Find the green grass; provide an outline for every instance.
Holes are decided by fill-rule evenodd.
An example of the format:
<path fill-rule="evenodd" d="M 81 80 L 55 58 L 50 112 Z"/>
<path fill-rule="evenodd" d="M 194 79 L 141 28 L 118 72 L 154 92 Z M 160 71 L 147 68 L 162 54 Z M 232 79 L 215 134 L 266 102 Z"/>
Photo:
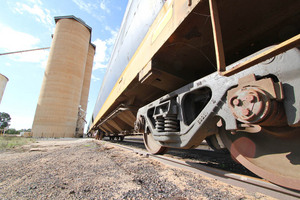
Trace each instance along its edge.
<path fill-rule="evenodd" d="M 0 136 L 0 150 L 4 150 L 14 148 L 18 146 L 20 146 L 34 142 L 35 140 L 31 138 L 27 138 L 14 136 Z"/>

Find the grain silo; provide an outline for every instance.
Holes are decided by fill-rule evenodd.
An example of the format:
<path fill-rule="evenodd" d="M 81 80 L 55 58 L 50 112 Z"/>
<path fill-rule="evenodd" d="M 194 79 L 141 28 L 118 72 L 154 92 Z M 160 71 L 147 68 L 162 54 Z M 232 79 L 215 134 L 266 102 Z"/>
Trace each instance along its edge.
<path fill-rule="evenodd" d="M 6 85 L 8 81 L 8 78 L 5 76 L 1 74 L 0 75 L 0 104 L 2 100 L 2 99 L 5 89 Z"/>
<path fill-rule="evenodd" d="M 74 137 L 75 133 L 78 116 L 78 109 L 80 104 L 82 88 L 87 60 L 91 34 L 91 28 L 85 24 L 82 20 L 73 16 L 65 16 L 61 17 L 55 17 L 56 26 L 50 51 L 43 81 L 37 106 L 32 129 L 33 137 Z"/>
<path fill-rule="evenodd" d="M 91 77 L 92 71 L 93 63 L 95 52 L 95 44 L 94 46 L 91 42 L 89 45 L 89 46 L 87 58 L 85 68 L 84 78 L 82 88 L 80 104 L 80 108 L 78 110 L 78 118 L 76 132 L 76 137 L 83 137 L 84 127 L 86 123 L 86 119 L 85 121 L 87 107 L 88 99 L 90 84 Z"/>

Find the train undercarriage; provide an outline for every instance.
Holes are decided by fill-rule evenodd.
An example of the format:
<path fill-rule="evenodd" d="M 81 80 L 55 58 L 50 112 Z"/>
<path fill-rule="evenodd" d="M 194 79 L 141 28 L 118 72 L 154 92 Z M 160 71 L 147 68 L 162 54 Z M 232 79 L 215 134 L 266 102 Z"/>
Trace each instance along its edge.
<path fill-rule="evenodd" d="M 211 74 L 162 97 L 139 109 L 135 128 L 137 132 L 143 132 L 145 145 L 148 150 L 154 154 L 163 153 L 170 147 L 187 149 L 197 147 L 205 138 L 217 149 L 226 147 L 236 160 L 255 173 L 278 184 L 297 189 L 300 184 L 300 159 L 299 152 L 300 134 L 300 119 L 299 114 L 300 96 L 300 66 L 300 50 L 296 48 L 227 78 L 216 73 Z M 290 76 L 283 76 L 290 73 Z M 229 68 L 238 64 L 233 64 Z"/>

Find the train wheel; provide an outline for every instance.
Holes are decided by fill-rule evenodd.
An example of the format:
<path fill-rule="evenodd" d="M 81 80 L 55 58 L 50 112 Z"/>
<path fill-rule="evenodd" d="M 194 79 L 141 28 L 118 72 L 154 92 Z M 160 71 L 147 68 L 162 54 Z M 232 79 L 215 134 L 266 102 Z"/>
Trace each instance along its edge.
<path fill-rule="evenodd" d="M 167 152 L 168 148 L 166 147 L 161 146 L 158 142 L 154 140 L 152 133 L 144 133 L 143 136 L 144 144 L 146 148 L 150 153 L 155 154 L 163 154 Z"/>
<path fill-rule="evenodd" d="M 220 131 L 220 135 L 225 145 L 229 150 L 234 159 L 235 159 L 247 168 L 254 173 L 271 182 L 291 189 L 300 190 L 300 128 L 282 127 L 270 127 L 266 128 L 262 128 L 258 133 L 251 133 L 238 131 L 235 135 L 225 131 Z"/>
<path fill-rule="evenodd" d="M 212 148 L 214 151 L 226 154 L 230 154 L 229 153 L 228 149 L 224 146 L 219 144 L 218 138 L 216 137 L 219 137 L 215 134 L 216 135 L 212 135 L 208 137 L 205 139 L 210 148 Z"/>

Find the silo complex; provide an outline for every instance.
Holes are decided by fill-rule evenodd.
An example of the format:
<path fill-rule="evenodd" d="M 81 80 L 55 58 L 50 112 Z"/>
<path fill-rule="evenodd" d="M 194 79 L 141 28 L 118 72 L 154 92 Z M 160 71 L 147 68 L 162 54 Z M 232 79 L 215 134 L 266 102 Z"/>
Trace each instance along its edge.
<path fill-rule="evenodd" d="M 91 77 L 91 70 L 86 70 L 86 68 L 86 64 L 90 59 L 88 54 L 89 50 L 91 34 L 91 28 L 85 24 L 82 20 L 73 16 L 64 16 L 62 17 L 55 17 L 56 26 L 48 60 L 38 102 L 32 128 L 33 137 L 75 137 L 76 128 L 82 95 L 82 91 L 86 90 L 83 86 L 86 71 Z M 88 68 L 93 68 L 89 66 Z"/>
<path fill-rule="evenodd" d="M 1 74 L 0 75 L 0 104 L 2 100 L 2 99 L 5 89 L 6 85 L 8 81 L 8 78 L 5 76 Z"/>

